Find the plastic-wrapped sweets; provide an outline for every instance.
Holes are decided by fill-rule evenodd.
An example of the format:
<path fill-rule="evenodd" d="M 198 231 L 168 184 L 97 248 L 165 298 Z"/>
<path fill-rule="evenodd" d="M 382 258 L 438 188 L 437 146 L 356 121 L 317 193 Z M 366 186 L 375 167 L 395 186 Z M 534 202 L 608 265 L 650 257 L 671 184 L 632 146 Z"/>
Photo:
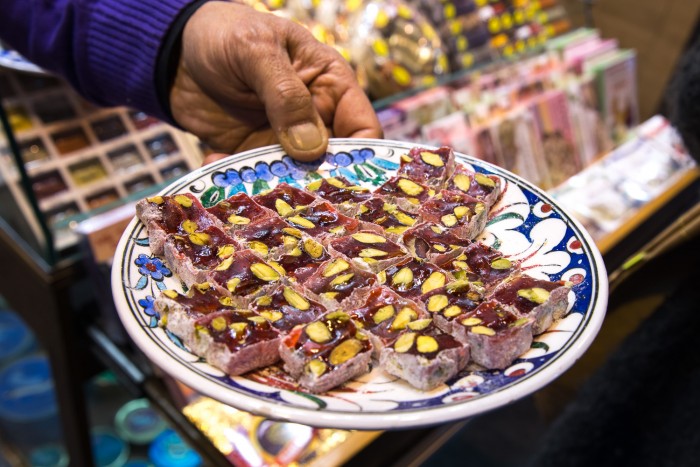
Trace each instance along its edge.
<path fill-rule="evenodd" d="M 439 36 L 431 22 L 416 9 L 403 1 L 387 0 L 367 3 L 355 16 L 351 23 L 352 36 L 350 43 L 350 50 L 352 61 L 367 80 L 368 91 L 373 98 L 383 98 L 410 89 L 434 84 L 438 78 L 449 72 L 448 60 Z"/>
<path fill-rule="evenodd" d="M 431 21 L 440 36 L 444 49 L 449 59 L 451 71 L 469 68 L 494 58 L 488 47 L 490 36 L 486 23 L 480 14 L 479 8 L 474 0 L 410 0 L 411 4 Z"/>
<path fill-rule="evenodd" d="M 307 28 L 318 41 L 335 49 L 352 65 L 350 53 L 347 46 L 351 32 L 348 28 L 348 24 L 352 16 L 362 5 L 362 1 L 351 1 L 329 0 L 320 1 L 304 0 L 238 0 L 248 4 L 259 10 L 268 11 L 274 14 L 294 21 Z M 357 78 L 361 86 L 366 90 L 366 81 L 361 72 L 355 69 Z"/>

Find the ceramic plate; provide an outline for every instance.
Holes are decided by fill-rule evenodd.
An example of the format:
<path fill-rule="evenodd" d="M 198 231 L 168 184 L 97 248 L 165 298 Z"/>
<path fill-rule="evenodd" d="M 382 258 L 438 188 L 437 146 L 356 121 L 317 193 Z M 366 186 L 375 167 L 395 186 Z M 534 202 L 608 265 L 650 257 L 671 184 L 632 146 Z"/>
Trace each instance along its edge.
<path fill-rule="evenodd" d="M 325 394 L 317 395 L 305 393 L 279 368 L 274 366 L 238 377 L 229 377 L 189 352 L 174 335 L 157 326 L 158 317 L 153 308 L 153 301 L 162 289 L 183 290 L 181 284 L 161 258 L 151 256 L 145 226 L 136 218 L 129 224 L 116 250 L 112 274 L 114 300 L 121 319 L 132 339 L 151 361 L 173 377 L 203 394 L 240 409 L 270 418 L 317 426 L 350 429 L 386 429 L 425 426 L 468 417 L 509 403 L 533 392 L 550 382 L 573 364 L 588 348 L 601 326 L 607 305 L 607 276 L 601 258 L 588 234 L 545 193 L 513 174 L 465 155 L 457 154 L 458 161 L 480 172 L 498 175 L 504 180 L 504 194 L 494 209 L 480 240 L 498 249 L 509 258 L 520 260 L 528 274 L 545 279 L 572 281 L 570 312 L 547 332 L 537 337 L 531 348 L 504 371 L 463 372 L 446 384 L 428 392 L 418 390 L 375 367 L 371 372 Z M 237 192 L 258 193 L 283 182 L 300 187 L 318 178 L 339 175 L 367 187 L 377 187 L 397 171 L 400 156 L 415 145 L 385 140 L 333 139 L 325 157 L 315 164 L 299 163 L 286 156 L 278 145 L 235 155 L 199 169 L 169 186 L 160 194 L 194 193 L 206 208 Z"/>
<path fill-rule="evenodd" d="M 17 52 L 11 49 L 4 48 L 3 44 L 0 42 L 0 66 L 14 70 L 35 73 L 46 73 L 41 68 L 29 61 Z"/>

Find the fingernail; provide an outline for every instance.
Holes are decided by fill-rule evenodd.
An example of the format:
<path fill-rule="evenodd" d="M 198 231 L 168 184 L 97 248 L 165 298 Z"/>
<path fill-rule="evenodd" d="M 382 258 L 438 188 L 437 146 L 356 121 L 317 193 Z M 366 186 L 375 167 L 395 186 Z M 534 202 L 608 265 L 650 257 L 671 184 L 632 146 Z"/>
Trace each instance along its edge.
<path fill-rule="evenodd" d="M 305 123 L 297 125 L 291 127 L 286 131 L 291 144 L 295 148 L 302 151 L 306 151 L 318 148 L 322 144 L 323 138 L 317 126 L 312 123 Z"/>

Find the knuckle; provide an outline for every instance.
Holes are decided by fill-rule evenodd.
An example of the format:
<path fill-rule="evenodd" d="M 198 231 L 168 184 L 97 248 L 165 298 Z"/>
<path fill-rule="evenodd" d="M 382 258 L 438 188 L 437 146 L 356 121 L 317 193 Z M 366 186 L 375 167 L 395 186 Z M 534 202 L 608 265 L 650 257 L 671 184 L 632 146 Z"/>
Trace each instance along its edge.
<path fill-rule="evenodd" d="M 301 110 L 311 105 L 311 97 L 307 89 L 297 81 L 292 79 L 282 79 L 276 83 L 275 90 L 276 96 L 282 103 L 286 110 L 290 111 Z"/>

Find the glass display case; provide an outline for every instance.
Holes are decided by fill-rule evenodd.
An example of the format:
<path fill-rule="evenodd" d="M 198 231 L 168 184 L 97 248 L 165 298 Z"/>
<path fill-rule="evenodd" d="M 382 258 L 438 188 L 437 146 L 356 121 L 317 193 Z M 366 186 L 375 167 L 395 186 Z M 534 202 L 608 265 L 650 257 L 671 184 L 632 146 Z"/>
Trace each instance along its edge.
<path fill-rule="evenodd" d="M 43 73 L 31 73 L 0 69 L 0 90 L 7 129 L 13 131 L 10 138 L 5 130 L 0 141 L 0 175 L 4 182 L 4 188 L 21 215 L 14 217 L 25 219 L 34 241 L 54 250 L 53 257 L 76 246 L 77 239 L 71 228 L 77 222 L 158 190 L 169 181 L 200 165 L 203 156 L 191 137 L 171 126 L 153 119 L 140 112 L 125 108 L 99 109 L 81 98 L 62 80 Z M 48 233 L 52 240 L 43 239 Z"/>
<path fill-rule="evenodd" d="M 0 295 L 35 336 L 41 360 L 27 362 L 8 377 L 17 384 L 33 381 L 50 391 L 31 403 L 33 408 L 45 408 L 45 416 L 52 415 L 54 430 L 48 430 L 49 422 L 30 411 L 6 414 L 13 422 L 2 426 L 2 444 L 16 459 L 15 465 L 40 465 L 36 455 L 48 462 L 53 459 L 63 466 L 69 457 L 72 465 L 93 465 L 92 448 L 95 443 L 84 384 L 105 365 L 85 350 L 91 345 L 86 331 L 97 319 L 99 303 L 88 272 L 89 268 L 80 249 L 77 225 L 101 213 L 109 212 L 161 188 L 164 184 L 201 164 L 201 153 L 190 137 L 168 125 L 129 109 L 99 109 L 83 100 L 63 81 L 38 70 L 25 71 L 0 67 L 0 115 L 2 122 L 0 137 L 0 257 L 9 267 L 3 270 Z M 33 436 L 30 421 L 40 423 L 36 433 L 57 433 L 51 440 Z M 11 401 L 10 406 L 19 407 L 18 401 Z M 47 449 L 54 443 L 57 449 Z"/>

